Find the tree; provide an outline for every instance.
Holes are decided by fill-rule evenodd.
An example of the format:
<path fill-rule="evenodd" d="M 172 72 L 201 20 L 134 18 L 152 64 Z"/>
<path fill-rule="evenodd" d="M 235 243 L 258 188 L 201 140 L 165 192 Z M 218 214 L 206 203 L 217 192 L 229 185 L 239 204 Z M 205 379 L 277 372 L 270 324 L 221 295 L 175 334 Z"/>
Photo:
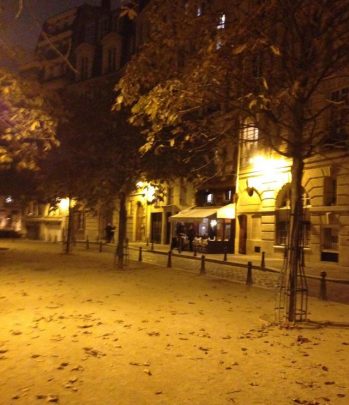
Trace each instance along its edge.
<path fill-rule="evenodd" d="M 292 177 L 290 234 L 287 251 L 287 266 L 285 294 L 285 319 L 292 322 L 304 318 L 303 297 L 298 295 L 298 279 L 302 274 L 302 238 L 303 228 L 302 181 L 305 160 L 317 153 L 324 144 L 332 143 L 334 147 L 343 148 L 347 153 L 347 139 L 345 135 L 335 139 L 329 137 L 328 119 L 330 111 L 345 109 L 344 100 L 331 100 L 329 93 L 331 87 L 347 81 L 347 71 L 349 64 L 349 0 L 293 0 L 239 1 L 227 2 L 225 10 L 211 2 L 189 1 L 185 3 L 153 0 L 150 19 L 152 23 L 149 39 L 139 54 L 127 68 L 125 76 L 119 83 L 120 94 L 115 103 L 132 105 L 133 123 L 148 126 L 148 148 L 152 147 L 167 134 L 167 142 L 174 147 L 182 146 L 190 150 L 185 142 L 195 142 L 198 136 L 198 129 L 205 127 L 206 145 L 210 147 L 210 140 L 232 132 L 239 133 L 239 125 L 248 117 L 259 130 L 260 139 L 267 148 L 291 160 L 291 173 Z M 216 128 L 215 135 L 207 128 Z M 204 111 L 204 119 L 198 112 Z M 189 125 L 192 131 L 186 133 Z M 237 135 L 236 140 L 242 142 Z"/>
<path fill-rule="evenodd" d="M 13 165 L 20 169 L 37 169 L 37 159 L 57 144 L 56 137 L 57 117 L 55 113 L 52 101 L 52 97 L 40 87 L 37 83 L 25 80 L 0 68 L 0 167 L 3 168 Z"/>
<path fill-rule="evenodd" d="M 127 219 L 126 206 L 126 200 L 128 196 L 135 188 L 137 182 L 142 174 L 141 160 L 138 151 L 144 140 L 138 130 L 128 124 L 124 112 L 111 112 L 113 93 L 110 83 L 101 79 L 99 83 L 98 93 L 94 87 L 68 88 L 64 91 L 65 106 L 69 113 L 68 119 L 60 125 L 59 130 L 60 148 L 52 152 L 42 165 L 45 178 L 43 183 L 48 197 L 55 197 L 64 195 L 77 200 L 89 207 L 95 207 L 99 205 L 115 206 L 115 202 L 118 201 L 119 209 L 118 243 L 116 252 L 119 267 L 123 266 Z M 85 119 L 90 116 L 93 111 L 93 119 Z"/>

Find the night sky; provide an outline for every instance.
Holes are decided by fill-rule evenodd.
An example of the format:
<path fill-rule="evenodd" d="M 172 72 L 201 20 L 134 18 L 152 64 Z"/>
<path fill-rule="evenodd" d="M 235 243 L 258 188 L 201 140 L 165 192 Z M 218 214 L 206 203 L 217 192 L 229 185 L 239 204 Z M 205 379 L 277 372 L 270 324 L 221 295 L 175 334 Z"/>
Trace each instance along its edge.
<path fill-rule="evenodd" d="M 5 13 L 5 25 L 1 34 L 2 37 L 9 45 L 19 47 L 30 53 L 34 50 L 40 29 L 27 10 L 25 9 L 17 20 L 15 16 L 18 10 L 18 6 L 19 0 L 0 0 L 0 4 L 3 5 Z M 101 0 L 24 0 L 24 5 L 29 4 L 38 21 L 42 24 L 46 18 L 61 12 L 85 3 L 96 5 L 100 4 Z M 117 5 L 118 0 L 112 0 L 113 9 Z"/>

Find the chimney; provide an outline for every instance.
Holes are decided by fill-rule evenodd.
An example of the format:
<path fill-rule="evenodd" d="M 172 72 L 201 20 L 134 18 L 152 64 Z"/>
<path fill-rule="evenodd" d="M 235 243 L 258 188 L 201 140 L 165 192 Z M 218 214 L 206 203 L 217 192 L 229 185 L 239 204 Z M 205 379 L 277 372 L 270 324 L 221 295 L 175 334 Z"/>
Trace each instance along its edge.
<path fill-rule="evenodd" d="M 102 0 L 101 3 L 101 7 L 106 10 L 110 10 L 111 8 L 111 0 Z"/>

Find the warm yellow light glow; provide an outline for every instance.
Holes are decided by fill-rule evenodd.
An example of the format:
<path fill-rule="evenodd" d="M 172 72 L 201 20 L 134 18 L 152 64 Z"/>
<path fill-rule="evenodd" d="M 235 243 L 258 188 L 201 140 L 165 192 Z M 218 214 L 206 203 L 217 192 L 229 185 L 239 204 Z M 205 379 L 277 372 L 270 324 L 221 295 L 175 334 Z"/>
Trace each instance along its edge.
<path fill-rule="evenodd" d="M 210 221 L 210 223 L 211 227 L 215 227 L 217 224 L 217 220 L 214 219 Z"/>
<path fill-rule="evenodd" d="M 146 200 L 150 202 L 154 200 L 155 196 L 155 192 L 156 190 L 154 186 L 148 185 L 145 189 L 145 196 Z"/>
<path fill-rule="evenodd" d="M 67 196 L 67 198 L 61 198 L 58 205 L 59 209 L 63 214 L 67 214 L 69 210 L 69 206 L 70 200 Z M 76 201 L 74 200 L 72 200 L 71 203 L 71 207 L 73 207 L 76 205 Z"/>
<path fill-rule="evenodd" d="M 231 203 L 233 204 L 229 204 L 217 210 L 217 218 L 221 219 L 234 219 L 235 217 L 235 204 Z"/>
<path fill-rule="evenodd" d="M 287 162 L 282 158 L 268 157 L 258 155 L 251 158 L 250 161 L 254 171 L 260 171 L 264 173 L 273 172 L 277 169 L 283 168 L 287 166 Z"/>
<path fill-rule="evenodd" d="M 267 184 L 273 183 L 274 187 L 279 187 L 288 182 L 290 173 L 289 168 L 289 164 L 284 158 L 280 157 L 269 157 L 261 155 L 257 155 L 250 159 L 250 163 L 252 167 L 253 176 L 249 177 L 248 182 L 248 186 L 255 188 L 259 191 L 261 191 L 265 188 Z"/>
<path fill-rule="evenodd" d="M 136 185 L 137 187 L 143 195 L 147 202 L 152 202 L 155 198 L 156 191 L 156 187 L 155 187 L 148 183 L 147 182 L 139 181 Z"/>

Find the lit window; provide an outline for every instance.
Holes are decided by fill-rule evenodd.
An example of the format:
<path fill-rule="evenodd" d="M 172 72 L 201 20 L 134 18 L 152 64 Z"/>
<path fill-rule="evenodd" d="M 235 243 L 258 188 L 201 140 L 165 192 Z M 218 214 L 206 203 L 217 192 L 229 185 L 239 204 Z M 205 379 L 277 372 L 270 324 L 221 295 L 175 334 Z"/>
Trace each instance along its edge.
<path fill-rule="evenodd" d="M 199 2 L 201 3 L 197 6 L 196 13 L 196 14 L 198 17 L 203 15 L 205 11 L 204 3 L 203 2 Z"/>
<path fill-rule="evenodd" d="M 226 15 L 225 13 L 221 13 L 219 16 L 217 27 L 218 30 L 221 30 L 225 28 L 226 20 Z"/>
<path fill-rule="evenodd" d="M 232 190 L 229 190 L 225 191 L 225 201 L 231 201 L 232 197 Z"/>
<path fill-rule="evenodd" d="M 213 202 L 213 195 L 214 194 L 210 193 L 209 194 L 208 193 L 206 197 L 206 201 L 208 204 L 212 204 Z"/>

